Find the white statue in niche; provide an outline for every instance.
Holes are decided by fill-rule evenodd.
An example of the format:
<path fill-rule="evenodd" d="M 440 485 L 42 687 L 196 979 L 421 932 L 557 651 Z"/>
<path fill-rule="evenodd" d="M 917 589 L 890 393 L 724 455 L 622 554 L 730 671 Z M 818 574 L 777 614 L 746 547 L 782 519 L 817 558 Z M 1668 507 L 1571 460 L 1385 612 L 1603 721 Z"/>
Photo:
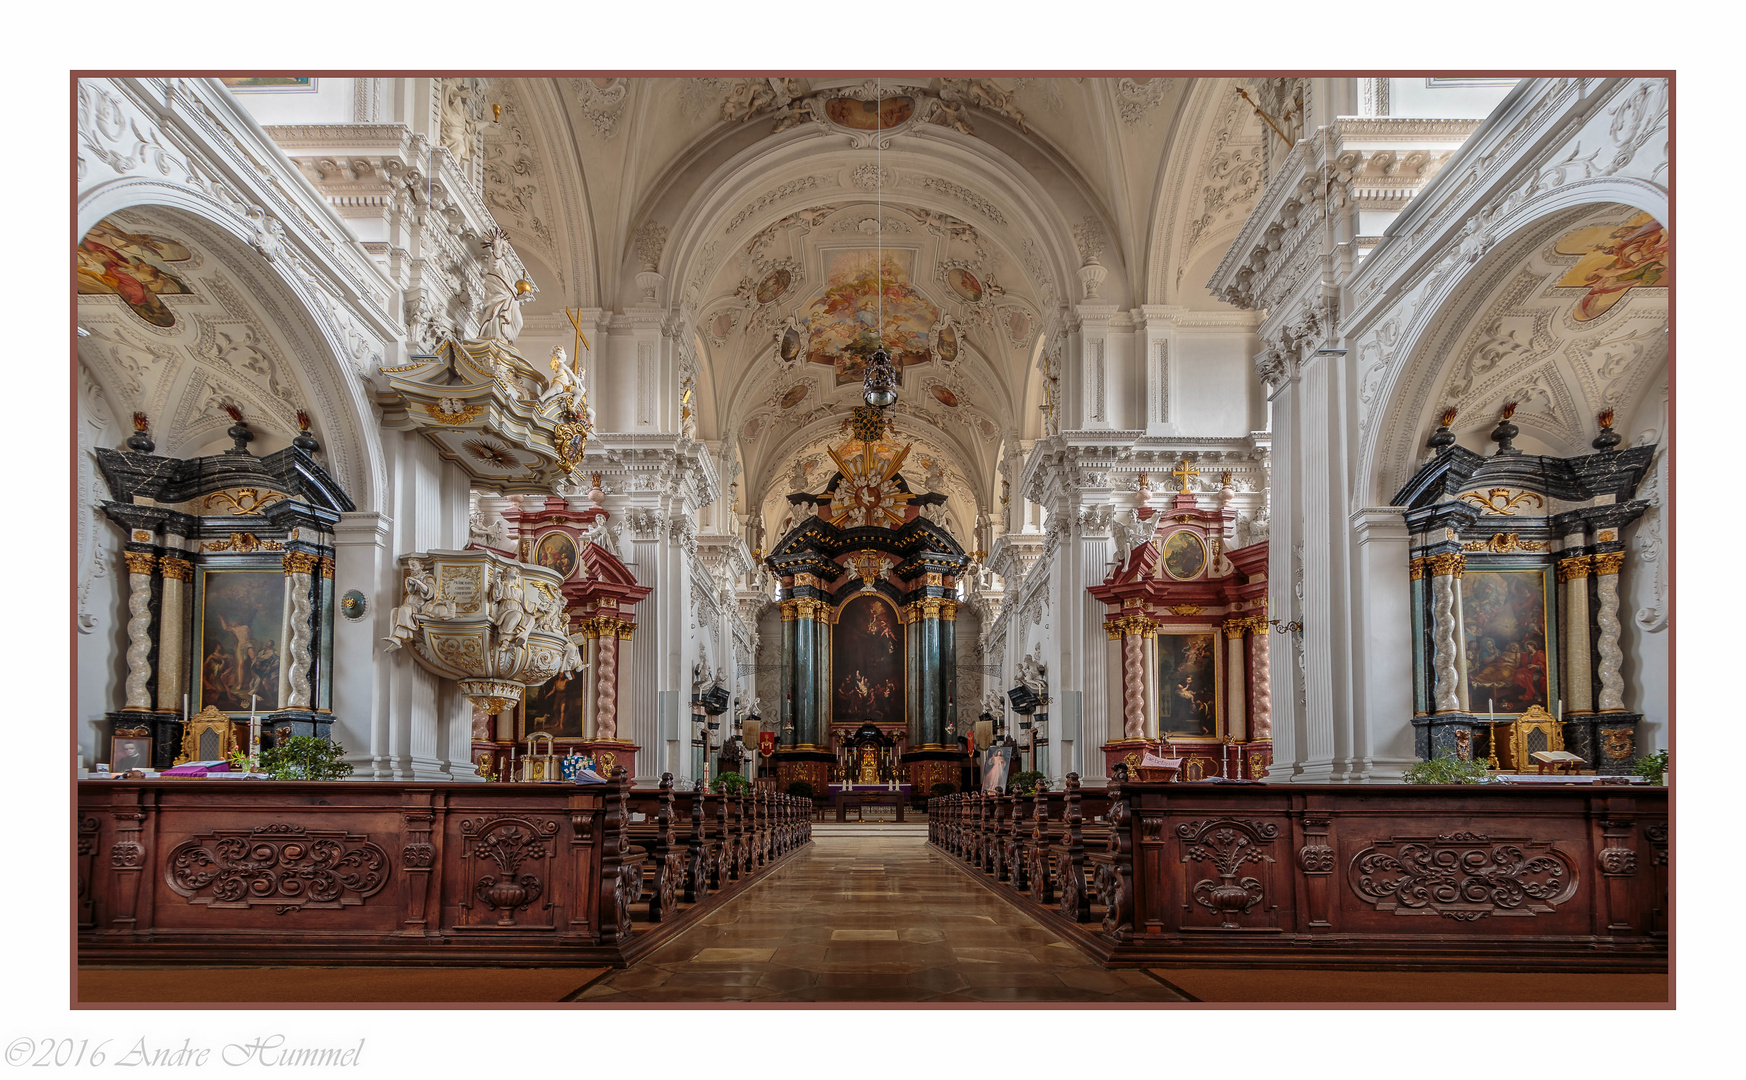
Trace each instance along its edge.
<path fill-rule="evenodd" d="M 477 92 L 473 80 L 466 78 L 450 78 L 442 80 L 442 100 L 440 112 L 440 141 L 464 171 L 474 158 L 480 119 L 473 100 Z"/>
<path fill-rule="evenodd" d="M 1019 664 L 1018 681 L 1040 698 L 1047 695 L 1046 666 L 1035 657 L 1034 653 L 1026 653 Z"/>
<path fill-rule="evenodd" d="M 522 328 L 523 318 L 520 307 L 534 298 L 537 288 L 524 277 L 517 277 L 508 257 L 509 245 L 507 233 L 498 228 L 483 240 L 487 269 L 482 276 L 485 296 L 479 322 L 478 338 L 502 340 L 506 345 L 512 345 Z"/>

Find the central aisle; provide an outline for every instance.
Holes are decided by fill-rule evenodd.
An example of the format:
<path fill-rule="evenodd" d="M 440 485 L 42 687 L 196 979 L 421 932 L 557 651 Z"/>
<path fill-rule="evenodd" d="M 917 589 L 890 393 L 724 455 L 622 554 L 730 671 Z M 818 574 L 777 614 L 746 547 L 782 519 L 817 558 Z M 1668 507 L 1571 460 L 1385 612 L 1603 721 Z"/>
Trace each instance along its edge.
<path fill-rule="evenodd" d="M 1176 1002 L 1188 1000 L 1141 970 L 1107 970 L 965 876 L 918 833 L 910 835 L 821 836 L 767 879 L 631 967 L 605 975 L 573 1000 L 621 1002 L 747 1001 L 768 1002 Z"/>

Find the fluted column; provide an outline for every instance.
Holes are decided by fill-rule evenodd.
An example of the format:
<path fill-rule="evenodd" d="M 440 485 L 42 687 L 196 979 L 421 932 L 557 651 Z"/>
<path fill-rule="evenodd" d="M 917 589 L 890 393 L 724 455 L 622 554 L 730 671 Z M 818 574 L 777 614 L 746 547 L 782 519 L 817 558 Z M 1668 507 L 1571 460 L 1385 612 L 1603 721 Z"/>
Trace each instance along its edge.
<path fill-rule="evenodd" d="M 1564 616 L 1561 638 L 1565 665 L 1563 693 L 1566 714 L 1585 714 L 1594 711 L 1592 680 L 1587 580 L 1593 567 L 1595 556 L 1579 555 L 1559 560 L 1556 566 L 1558 581 L 1563 586 Z"/>
<path fill-rule="evenodd" d="M 288 596 L 287 627 L 281 669 L 284 673 L 277 707 L 283 709 L 310 709 L 312 705 L 310 674 L 314 652 L 312 607 L 313 577 L 319 566 L 319 556 L 310 552 L 287 551 L 282 559 Z"/>
<path fill-rule="evenodd" d="M 1597 581 L 1596 593 L 1599 605 L 1596 615 L 1596 647 L 1600 662 L 1597 675 L 1600 686 L 1598 712 L 1620 712 L 1624 710 L 1623 695 L 1621 636 L 1619 582 L 1619 575 L 1625 556 L 1624 551 L 1597 553 L 1593 557 L 1593 566 Z"/>
<path fill-rule="evenodd" d="M 1232 741 L 1247 741 L 1247 720 L 1245 704 L 1245 688 L 1246 684 L 1243 640 L 1247 619 L 1230 619 L 1224 623 L 1224 631 L 1227 639 L 1226 722 L 1226 734 Z"/>
<path fill-rule="evenodd" d="M 1434 670 L 1433 711 L 1437 713 L 1461 712 L 1461 643 L 1458 619 L 1459 597 L 1457 584 L 1464 570 L 1464 556 L 1459 553 L 1446 553 L 1428 558 L 1428 565 L 1432 573 L 1432 587 L 1434 650 Z"/>
<path fill-rule="evenodd" d="M 153 704 L 149 691 L 151 677 L 152 629 L 151 590 L 156 557 L 150 553 L 125 551 L 123 555 L 127 565 L 129 577 L 129 620 L 127 626 L 129 644 L 125 654 L 127 669 L 124 711 L 151 711 Z"/>
<path fill-rule="evenodd" d="M 1263 615 L 1251 618 L 1251 633 L 1248 637 L 1251 715 L 1251 740 L 1271 739 L 1272 735 L 1270 649 L 1269 626 Z"/>
<path fill-rule="evenodd" d="M 194 566 L 190 561 L 167 554 L 158 559 L 162 582 L 159 610 L 159 632 L 157 667 L 157 707 L 160 712 L 181 712 L 186 662 L 183 652 L 183 628 L 186 624 L 186 583 L 192 580 Z"/>

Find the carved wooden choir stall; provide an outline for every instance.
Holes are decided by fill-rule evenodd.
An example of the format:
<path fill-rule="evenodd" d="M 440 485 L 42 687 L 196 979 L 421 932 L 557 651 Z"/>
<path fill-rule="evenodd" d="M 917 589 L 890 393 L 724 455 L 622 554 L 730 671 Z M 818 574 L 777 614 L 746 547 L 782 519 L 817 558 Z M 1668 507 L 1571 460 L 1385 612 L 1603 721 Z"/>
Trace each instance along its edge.
<path fill-rule="evenodd" d="M 326 735 L 332 723 L 334 527 L 353 502 L 313 457 L 320 447 L 306 428 L 285 449 L 259 458 L 247 449 L 255 436 L 239 411 L 231 409 L 230 450 L 189 460 L 158 456 L 139 416 L 127 451 L 96 448 L 97 464 L 115 499 L 102 504 L 103 513 L 125 533 L 124 555 L 129 593 L 123 700 L 107 715 L 113 734 L 151 737 L 150 767 L 162 769 L 200 755 L 200 747 L 187 745 L 185 720 L 212 708 L 243 728 L 252 712 L 259 712 L 266 746 L 287 735 Z M 234 733 L 230 745 L 247 745 L 246 733 Z"/>
<path fill-rule="evenodd" d="M 1106 676 L 1111 704 L 1121 711 L 1110 727 L 1122 733 L 1103 746 L 1109 776 L 1122 764 L 1138 779 L 1137 767 L 1150 756 L 1179 763 L 1178 779 L 1198 780 L 1210 777 L 1258 780 L 1265 776 L 1272 759 L 1269 675 L 1269 622 L 1266 611 L 1268 549 L 1265 541 L 1235 550 L 1225 549 L 1236 515 L 1229 508 L 1202 509 L 1188 487 L 1189 468 L 1185 461 L 1178 472 L 1182 488 L 1161 505 L 1146 505 L 1135 513 L 1141 538 L 1103 583 L 1087 591 L 1106 606 Z"/>
<path fill-rule="evenodd" d="M 1395 497 L 1412 532 L 1412 593 L 1415 745 L 1419 757 L 1466 753 L 1492 755 L 1506 772 L 1538 771 L 1532 753 L 1566 751 L 1601 775 L 1630 773 L 1636 753 L 1636 729 L 1642 715 L 1626 710 L 1620 611 L 1625 528 L 1648 508 L 1635 494 L 1651 467 L 1654 446 L 1619 448 L 1610 413 L 1603 414 L 1594 454 L 1564 459 L 1527 454 L 1514 446 L 1513 406 L 1506 406 L 1492 437 L 1498 447 L 1486 457 L 1454 444 L 1451 410 L 1428 442 L 1435 455 Z"/>

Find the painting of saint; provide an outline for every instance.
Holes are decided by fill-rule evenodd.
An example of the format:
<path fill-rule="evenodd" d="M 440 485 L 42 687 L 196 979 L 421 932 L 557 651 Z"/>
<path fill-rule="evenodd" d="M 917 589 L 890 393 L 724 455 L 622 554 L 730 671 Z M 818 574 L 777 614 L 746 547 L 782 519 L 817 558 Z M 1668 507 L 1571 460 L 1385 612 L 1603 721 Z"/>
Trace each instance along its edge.
<path fill-rule="evenodd" d="M 830 253 L 826 261 L 826 290 L 809 305 L 804 323 L 808 337 L 806 354 L 809 361 L 834 367 L 837 386 L 862 380 L 866 357 L 882 343 L 890 353 L 901 377 L 901 367 L 931 361 L 930 331 L 939 323 L 939 310 L 911 285 L 911 252 L 892 250 L 857 249 Z"/>
<path fill-rule="evenodd" d="M 585 736 L 586 671 L 579 671 L 572 676 L 560 671 L 550 682 L 526 689 L 521 707 L 522 722 L 520 736 L 523 740 L 531 733 L 544 732 L 556 738 L 580 738 Z"/>
<path fill-rule="evenodd" d="M 792 361 L 800 354 L 803 342 L 800 332 L 790 329 L 784 334 L 780 344 L 779 355 L 783 361 Z"/>
<path fill-rule="evenodd" d="M 784 410 L 792 408 L 806 397 L 810 388 L 809 384 L 804 383 L 790 388 L 782 397 L 779 402 L 779 407 Z"/>
<path fill-rule="evenodd" d="M 950 408 L 956 408 L 959 402 L 955 393 L 943 385 L 936 384 L 929 388 L 933 396 L 941 403 Z"/>
<path fill-rule="evenodd" d="M 1558 282 L 1558 286 L 1586 288 L 1588 292 L 1576 302 L 1572 317 L 1579 323 L 1598 318 L 1624 297 L 1626 291 L 1637 286 L 1671 287 L 1672 274 L 1668 259 L 1669 239 L 1666 228 L 1646 213 L 1635 216 L 1620 226 L 1600 226 L 1577 230 L 1558 241 L 1555 248 L 1558 254 L 1583 256 Z"/>
<path fill-rule="evenodd" d="M 958 353 L 959 344 L 957 332 L 953 327 L 947 326 L 940 331 L 937 349 L 938 356 L 941 361 L 948 363 L 955 359 Z"/>
<path fill-rule="evenodd" d="M 1190 579 L 1199 575 L 1205 566 L 1206 552 L 1204 544 L 1196 534 L 1187 530 L 1180 530 L 1170 535 L 1164 542 L 1162 552 L 1163 556 L 1162 565 L 1172 577 L 1182 580 Z"/>
<path fill-rule="evenodd" d="M 1501 571 L 1467 569 L 1461 578 L 1462 614 L 1469 683 L 1469 705 L 1475 712 L 1495 710 L 1498 714 L 1520 714 L 1533 704 L 1551 709 L 1545 599 L 1545 573 L 1539 570 Z"/>
<path fill-rule="evenodd" d="M 1218 678 L 1215 636 L 1211 631 L 1185 634 L 1162 633 L 1156 638 L 1158 645 L 1159 731 L 1166 734 L 1214 737 L 1217 733 L 1217 700 Z"/>
<path fill-rule="evenodd" d="M 568 578 L 575 569 L 577 556 L 575 542 L 568 533 L 561 531 L 552 531 L 544 535 L 540 540 L 536 549 L 534 561 L 537 565 L 555 570 L 564 578 Z"/>
<path fill-rule="evenodd" d="M 896 725 L 904 723 L 903 662 L 902 640 L 897 615 L 888 602 L 875 594 L 860 594 L 847 601 L 835 627 L 833 669 L 836 685 L 833 689 L 833 721 L 853 720 Z"/>
<path fill-rule="evenodd" d="M 258 699 L 258 708 L 264 712 L 279 707 L 280 644 L 285 576 L 280 570 L 206 570 L 202 575 L 198 654 L 200 658 L 199 697 L 193 704 L 196 711 L 210 705 L 228 713 L 248 712 L 252 695 Z"/>
<path fill-rule="evenodd" d="M 170 272 L 169 263 L 188 261 L 193 253 L 181 244 L 153 236 L 126 232 L 104 221 L 93 227 L 79 244 L 77 250 L 77 292 L 81 295 L 118 295 L 136 315 L 155 326 L 166 328 L 176 325 L 175 314 L 159 299 L 163 295 L 190 294 L 190 290 L 183 280 Z"/>

